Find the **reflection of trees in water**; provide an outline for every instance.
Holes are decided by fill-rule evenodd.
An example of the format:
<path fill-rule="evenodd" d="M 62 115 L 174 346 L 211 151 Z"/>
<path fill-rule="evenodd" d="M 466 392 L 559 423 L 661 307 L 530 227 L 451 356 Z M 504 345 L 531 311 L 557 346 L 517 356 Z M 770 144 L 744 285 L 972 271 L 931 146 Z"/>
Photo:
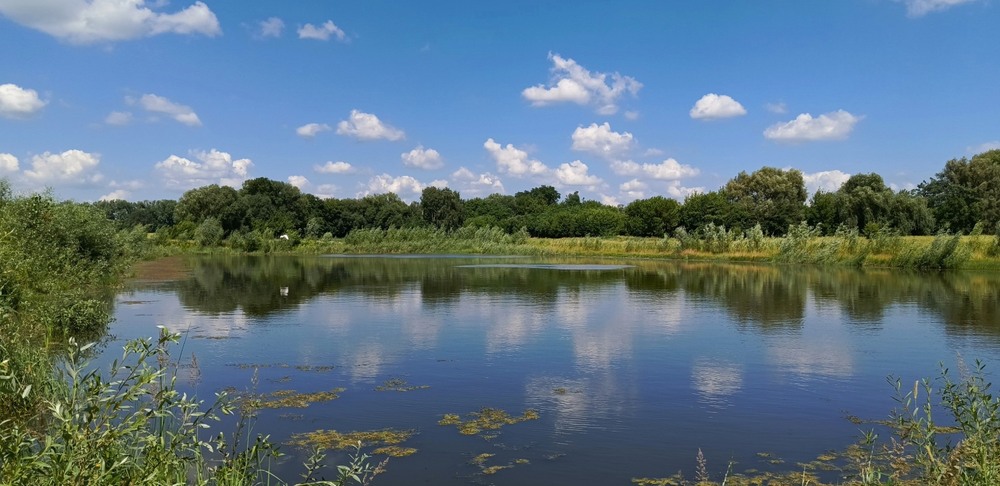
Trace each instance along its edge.
<path fill-rule="evenodd" d="M 321 292 L 335 289 L 347 270 L 341 265 L 309 259 L 270 257 L 213 257 L 196 259 L 193 263 L 190 278 L 177 282 L 176 287 L 181 304 L 188 308 L 207 313 L 226 313 L 241 309 L 248 315 L 259 316 L 294 307 L 312 298 Z"/>
<path fill-rule="evenodd" d="M 755 325 L 762 330 L 793 329 L 801 327 L 806 305 L 806 282 L 801 274 L 776 266 L 750 266 L 706 264 L 673 264 L 671 273 L 661 269 L 641 268 L 626 278 L 627 287 L 634 292 L 655 292 L 664 290 L 683 289 L 687 294 L 712 299 L 722 305 L 740 325 Z"/>
<path fill-rule="evenodd" d="M 785 266 L 696 263 L 657 264 L 642 265 L 627 274 L 625 281 L 630 291 L 640 294 L 682 290 L 690 295 L 709 298 L 720 303 L 739 323 L 753 325 L 761 330 L 797 328 L 801 327 L 808 303 L 807 298 L 810 291 L 817 302 L 836 304 L 852 322 L 878 326 L 888 308 L 898 305 L 915 305 L 940 316 L 946 325 L 945 332 L 1000 334 L 1000 274 L 980 272 L 920 272 L 895 269 L 863 269 L 836 267 L 789 267 Z"/>
<path fill-rule="evenodd" d="M 985 273 L 948 273 L 940 276 L 941 285 L 945 290 L 937 292 L 928 292 L 921 295 L 920 302 L 923 307 L 939 312 L 948 325 L 946 329 L 949 333 L 962 334 L 1000 334 L 1000 280 L 997 275 Z"/>
<path fill-rule="evenodd" d="M 394 297 L 417 288 L 424 305 L 448 305 L 465 294 L 515 298 L 533 305 L 552 306 L 562 298 L 624 283 L 631 295 L 654 302 L 676 292 L 717 302 L 741 325 L 748 325 L 763 331 L 801 329 L 811 294 L 816 302 L 836 305 L 854 323 L 878 326 L 888 308 L 898 305 L 916 305 L 943 318 L 947 332 L 1000 334 L 1000 275 L 972 272 L 924 273 L 898 270 L 665 262 L 642 262 L 630 269 L 609 271 L 495 267 L 464 268 L 459 265 L 483 260 L 418 258 L 228 257 L 195 258 L 190 277 L 175 284 L 183 306 L 207 313 L 223 313 L 241 309 L 249 315 L 263 315 L 292 308 L 323 293 L 350 292 L 371 298 Z"/>
<path fill-rule="evenodd" d="M 463 268 L 459 265 L 471 262 L 482 263 L 471 259 L 395 258 L 348 258 L 253 256 L 226 256 L 193 259 L 190 277 L 175 284 L 183 306 L 205 313 L 227 313 L 241 308 L 249 315 L 264 315 L 292 308 L 321 294 L 337 292 L 355 292 L 370 298 L 396 297 L 408 289 L 419 288 L 422 301 L 428 305 L 453 303 L 465 292 L 495 294 L 512 294 L 534 303 L 553 303 L 562 292 L 615 284 L 621 280 L 621 271 L 575 271 L 516 268 Z"/>

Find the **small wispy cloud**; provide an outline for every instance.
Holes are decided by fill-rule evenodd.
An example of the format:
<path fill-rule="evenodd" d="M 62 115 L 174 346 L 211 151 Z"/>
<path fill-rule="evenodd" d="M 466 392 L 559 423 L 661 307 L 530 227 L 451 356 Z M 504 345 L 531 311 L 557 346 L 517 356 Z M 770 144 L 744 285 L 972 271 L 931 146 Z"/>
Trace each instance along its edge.
<path fill-rule="evenodd" d="M 345 32 L 330 20 L 329 20 L 318 26 L 308 23 L 298 29 L 297 33 L 300 39 L 308 39 L 324 41 L 328 41 L 331 37 L 341 42 L 347 42 L 347 37 Z"/>

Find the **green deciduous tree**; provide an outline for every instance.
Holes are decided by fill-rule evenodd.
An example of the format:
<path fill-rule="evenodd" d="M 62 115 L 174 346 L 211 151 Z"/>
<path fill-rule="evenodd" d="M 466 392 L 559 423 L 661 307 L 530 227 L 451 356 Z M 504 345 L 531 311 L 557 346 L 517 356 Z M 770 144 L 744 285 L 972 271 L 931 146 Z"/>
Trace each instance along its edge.
<path fill-rule="evenodd" d="M 785 170 L 769 167 L 764 167 L 750 174 L 742 172 L 728 182 L 722 192 L 733 205 L 732 212 L 733 218 L 729 221 L 730 227 L 749 228 L 759 223 L 766 233 L 779 235 L 785 233 L 791 224 L 796 224 L 804 220 L 807 195 L 801 171 L 794 169 Z"/>
<path fill-rule="evenodd" d="M 715 191 L 706 193 L 698 193 L 687 196 L 681 208 L 679 225 L 692 232 L 710 223 L 717 225 L 727 225 L 732 211 L 732 205 L 720 191 Z"/>
<path fill-rule="evenodd" d="M 650 198 L 637 200 L 627 205 L 624 210 L 626 215 L 625 226 L 626 234 L 634 236 L 653 236 L 660 237 L 666 234 L 670 234 L 679 225 L 681 205 L 674 200 L 659 196 L 655 196 Z"/>
<path fill-rule="evenodd" d="M 979 153 L 970 159 L 963 158 L 949 160 L 942 171 L 929 180 L 919 185 L 918 192 L 925 197 L 940 227 L 949 229 L 956 232 L 971 232 L 977 222 L 984 222 L 988 228 L 1000 221 L 1000 149 Z"/>
<path fill-rule="evenodd" d="M 459 193 L 448 188 L 440 188 L 429 186 L 422 191 L 420 202 L 423 220 L 433 226 L 444 229 L 451 230 L 461 227 L 465 220 L 464 205 Z"/>
<path fill-rule="evenodd" d="M 175 208 L 174 217 L 177 222 L 188 221 L 198 225 L 208 217 L 216 217 L 227 232 L 238 229 L 241 223 L 242 215 L 238 212 L 236 204 L 239 195 L 235 189 L 227 186 L 221 186 L 213 184 L 185 192 L 178 201 Z"/>
<path fill-rule="evenodd" d="M 398 228 L 412 226 L 411 208 L 394 193 L 386 193 L 382 194 L 370 195 L 361 198 L 358 202 L 357 209 L 362 216 L 363 227 L 370 228 L 388 229 L 392 227 Z"/>

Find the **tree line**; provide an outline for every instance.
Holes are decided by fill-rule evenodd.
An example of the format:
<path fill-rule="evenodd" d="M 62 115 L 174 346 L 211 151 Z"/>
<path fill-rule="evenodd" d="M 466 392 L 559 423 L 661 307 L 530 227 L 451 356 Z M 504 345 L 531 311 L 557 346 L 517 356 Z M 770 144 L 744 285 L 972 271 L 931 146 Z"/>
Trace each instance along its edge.
<path fill-rule="evenodd" d="M 561 195 L 554 187 L 543 185 L 511 195 L 496 194 L 466 199 L 450 188 L 427 187 L 419 200 L 408 204 L 391 192 L 352 199 L 321 199 L 284 182 L 261 178 L 246 181 L 240 189 L 212 184 L 185 192 L 177 201 L 169 200 L 131 202 L 119 200 L 92 203 L 123 229 L 140 225 L 164 237 L 194 239 L 209 245 L 225 239 L 240 241 L 289 235 L 293 238 L 343 237 L 355 229 L 430 227 L 452 230 L 462 227 L 497 227 L 511 234 L 524 228 L 533 237 L 628 236 L 659 237 L 675 234 L 680 227 L 690 232 L 710 225 L 738 231 L 757 231 L 769 236 L 784 236 L 790 227 L 805 221 L 823 234 L 832 234 L 840 228 L 855 229 L 864 236 L 887 231 L 902 235 L 925 235 L 940 232 L 960 233 L 993 232 L 1000 221 L 1000 150 L 992 150 L 967 158 L 949 160 L 941 171 L 912 190 L 891 190 L 878 173 L 854 174 L 837 191 L 819 191 L 809 199 L 801 171 L 764 167 L 751 173 L 741 172 L 718 190 L 688 196 L 683 203 L 658 195 L 615 206 L 581 198 L 577 192 Z"/>

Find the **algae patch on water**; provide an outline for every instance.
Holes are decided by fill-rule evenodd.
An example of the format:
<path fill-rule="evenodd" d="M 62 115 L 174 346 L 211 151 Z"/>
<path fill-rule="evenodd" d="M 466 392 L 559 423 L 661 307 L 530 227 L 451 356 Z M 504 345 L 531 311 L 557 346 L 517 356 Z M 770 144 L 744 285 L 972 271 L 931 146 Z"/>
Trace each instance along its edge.
<path fill-rule="evenodd" d="M 374 388 L 375 391 L 384 392 L 388 391 L 405 392 L 430 388 L 430 385 L 410 385 L 404 380 L 400 378 L 392 378 L 387 380 L 381 385 Z"/>
<path fill-rule="evenodd" d="M 485 431 L 497 431 L 505 425 L 511 425 L 530 420 L 537 420 L 539 416 L 538 412 L 532 409 L 528 409 L 520 416 L 512 416 L 503 410 L 494 408 L 484 408 L 476 412 L 470 413 L 464 421 L 458 414 L 446 414 L 437 424 L 444 426 L 455 425 L 462 435 L 474 435 L 481 434 Z"/>
<path fill-rule="evenodd" d="M 385 455 L 391 457 L 405 457 L 416 453 L 418 449 L 391 445 L 377 448 L 372 451 L 372 454 L 377 455 Z"/>
<path fill-rule="evenodd" d="M 331 390 L 311 393 L 299 393 L 294 390 L 281 390 L 266 394 L 249 396 L 244 399 L 249 407 L 257 409 L 266 408 L 270 409 L 285 408 L 306 408 L 312 403 L 324 401 L 329 401 L 337 399 L 346 390 L 343 388 L 336 388 Z"/>
<path fill-rule="evenodd" d="M 512 468 L 516 465 L 521 465 L 530 464 L 530 461 L 522 458 L 516 459 L 505 465 L 488 465 L 486 464 L 489 459 L 495 456 L 495 454 L 489 453 L 483 453 L 476 456 L 468 462 L 478 467 L 482 475 L 493 475 L 502 470 Z"/>
<path fill-rule="evenodd" d="M 415 453 L 416 449 L 393 447 L 409 439 L 415 432 L 411 430 L 385 429 L 368 431 L 340 432 L 333 430 L 320 430 L 298 434 L 294 434 L 289 442 L 292 446 L 305 447 L 318 447 L 327 449 L 344 450 L 357 447 L 359 443 L 363 446 L 382 446 L 373 453 L 379 454 L 393 455 L 389 452 L 398 453 L 400 457 Z"/>

